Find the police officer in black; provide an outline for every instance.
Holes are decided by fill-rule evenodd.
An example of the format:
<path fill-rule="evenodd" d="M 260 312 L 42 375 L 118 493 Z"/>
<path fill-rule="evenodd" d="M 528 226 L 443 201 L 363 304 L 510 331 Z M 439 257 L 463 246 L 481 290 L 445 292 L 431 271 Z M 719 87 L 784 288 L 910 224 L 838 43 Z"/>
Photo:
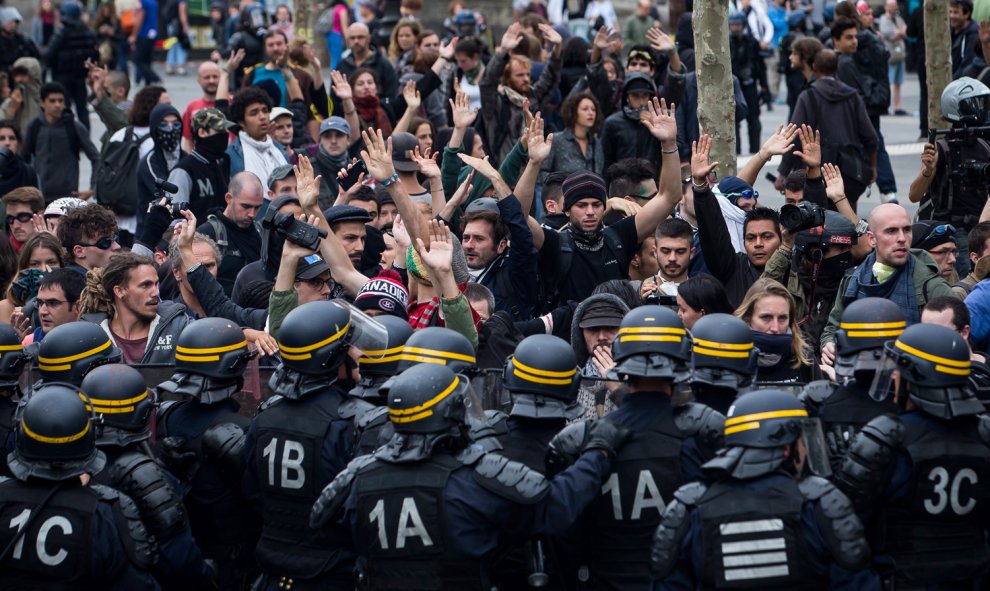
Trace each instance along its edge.
<path fill-rule="evenodd" d="M 282 362 L 270 382 L 275 395 L 264 403 L 248 431 L 245 446 L 247 455 L 244 491 L 263 517 L 263 529 L 255 554 L 263 573 L 258 589 L 300 590 L 317 589 L 353 589 L 354 557 L 347 528 L 330 527 L 317 530 L 308 528 L 309 513 L 318 495 L 350 461 L 355 447 L 355 429 L 352 420 L 341 418 L 340 407 L 349 398 L 342 387 L 347 369 L 345 364 L 355 327 L 348 309 L 328 300 L 306 303 L 286 315 L 278 338 Z"/>
<path fill-rule="evenodd" d="M 312 509 L 311 525 L 325 528 L 331 521 L 351 527 L 363 588 L 376 590 L 423 589 L 490 589 L 488 565 L 502 538 L 525 539 L 535 535 L 560 534 L 570 526 L 596 494 L 610 468 L 609 457 L 625 437 L 623 430 L 602 420 L 574 435 L 553 440 L 549 445 L 574 464 L 552 481 L 519 463 L 469 443 L 465 414 L 478 415 L 477 403 L 466 377 L 438 364 L 422 363 L 400 374 L 389 391 L 388 408 L 396 432 L 390 442 L 370 455 L 356 458 L 322 493 Z"/>
<path fill-rule="evenodd" d="M 87 373 L 94 368 L 108 363 L 121 363 L 122 353 L 112 342 L 107 332 L 94 322 L 76 321 L 57 326 L 49 332 L 37 348 L 37 360 L 41 383 L 54 382 L 64 382 L 79 386 Z"/>
<path fill-rule="evenodd" d="M 821 422 L 833 469 L 837 469 L 846 453 L 849 445 L 858 431 L 872 419 L 886 413 L 897 413 L 897 407 L 889 394 L 880 399 L 872 398 L 873 394 L 886 394 L 882 392 L 870 392 L 882 356 L 884 344 L 902 333 L 906 326 L 901 308 L 891 301 L 881 298 L 864 298 L 853 302 L 843 311 L 836 337 L 835 381 L 820 380 L 809 383 L 798 397 L 813 416 L 818 416 Z"/>
<path fill-rule="evenodd" d="M 8 457 L 9 466 L 16 479 L 0 478 L 0 589 L 110 589 L 115 590 L 158 589 L 158 585 L 147 571 L 156 558 L 154 538 L 145 530 L 132 499 L 108 487 L 90 483 L 91 476 L 104 468 L 107 459 L 95 446 L 98 428 L 88 398 L 71 385 L 55 383 L 39 387 L 26 403 L 17 426 L 16 448 Z"/>
<path fill-rule="evenodd" d="M 0 454 L 4 459 L 0 464 L 0 476 L 10 474 L 6 467 L 6 455 L 14 449 L 15 418 L 15 412 L 22 395 L 19 383 L 23 370 L 27 367 L 30 357 L 24 351 L 18 334 L 10 325 L 0 324 Z"/>
<path fill-rule="evenodd" d="M 692 370 L 690 384 L 694 400 L 724 414 L 740 392 L 748 390 L 756 379 L 758 352 L 754 345 L 750 328 L 744 321 L 729 314 L 707 314 L 696 321 L 692 329 Z"/>
<path fill-rule="evenodd" d="M 866 425 L 855 438 L 834 481 L 855 502 L 858 511 L 873 518 L 867 521 L 878 569 L 891 588 L 912 590 L 983 589 L 990 557 L 987 535 L 990 530 L 990 491 L 985 484 L 990 481 L 990 418 L 981 415 L 984 406 L 968 387 L 970 356 L 966 341 L 953 330 L 934 324 L 915 324 L 884 346 L 884 361 L 877 379 L 877 389 L 894 391 L 894 398 L 901 410 L 899 416 L 881 415 Z"/>
<path fill-rule="evenodd" d="M 182 501 L 179 480 L 158 463 L 148 443 L 150 436 L 150 423 L 155 405 L 155 394 L 148 389 L 140 371 L 121 363 L 96 367 L 83 379 L 82 390 L 90 394 L 90 401 L 101 425 L 97 446 L 107 457 L 107 467 L 95 476 L 96 481 L 128 495 L 135 503 L 143 523 L 158 542 L 159 560 L 152 571 L 165 589 L 213 588 L 214 571 L 204 560 L 201 550 L 192 536 L 185 508 Z"/>
<path fill-rule="evenodd" d="M 255 567 L 252 552 L 261 525 L 241 492 L 241 480 L 243 476 L 244 433 L 250 421 L 238 413 L 240 405 L 231 397 L 243 388 L 243 373 L 254 352 L 250 351 L 240 328 L 228 320 L 217 318 L 204 318 L 188 324 L 179 335 L 176 344 L 175 373 L 170 380 L 159 385 L 157 391 L 173 399 L 161 404 L 158 411 L 156 432 L 161 455 L 170 471 L 178 476 L 188 489 L 185 502 L 193 535 L 203 552 L 204 557 L 216 563 L 220 588 L 242 586 L 252 575 L 249 571 Z"/>
<path fill-rule="evenodd" d="M 654 535 L 650 564 L 654 580 L 651 590 L 756 588 L 761 589 L 831 589 L 880 590 L 879 577 L 868 568 L 870 553 L 864 530 L 848 498 L 824 478 L 807 474 L 817 471 L 827 474 L 829 469 L 818 424 L 790 393 L 768 389 L 745 393 L 735 401 L 725 421 L 725 447 L 705 467 L 711 478 L 709 483 L 695 482 L 679 488 Z"/>
<path fill-rule="evenodd" d="M 601 590 L 642 590 L 649 584 L 649 543 L 665 508 L 677 487 L 701 477 L 701 466 L 720 447 L 723 415 L 702 404 L 690 403 L 675 407 L 671 400 L 675 387 L 689 379 L 690 337 L 675 312 L 665 307 L 650 305 L 636 308 L 624 317 L 612 346 L 612 353 L 616 366 L 607 377 L 625 381 L 629 390 L 618 409 L 606 416 L 605 420 L 633 431 L 632 437 L 616 455 L 612 472 L 592 505 L 583 517 L 585 558 L 593 583 Z"/>

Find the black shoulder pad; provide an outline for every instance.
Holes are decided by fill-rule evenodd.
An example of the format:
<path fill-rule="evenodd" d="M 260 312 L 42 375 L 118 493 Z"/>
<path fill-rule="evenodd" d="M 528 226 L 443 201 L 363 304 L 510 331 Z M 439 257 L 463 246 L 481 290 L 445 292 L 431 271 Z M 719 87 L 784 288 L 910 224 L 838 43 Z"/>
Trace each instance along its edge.
<path fill-rule="evenodd" d="M 338 415 L 341 419 L 348 420 L 354 420 L 359 419 L 362 415 L 379 407 L 359 398 L 347 396 L 344 400 L 338 407 Z"/>
<path fill-rule="evenodd" d="M 660 524 L 655 532 L 651 549 L 650 564 L 650 571 L 653 578 L 659 580 L 667 577 L 673 570 L 678 560 L 680 544 L 690 527 L 689 513 L 691 509 L 707 491 L 707 486 L 699 481 L 681 486 L 674 494 L 674 498 L 665 510 Z"/>
<path fill-rule="evenodd" d="M 137 567 L 146 570 L 154 566 L 158 558 L 158 552 L 156 540 L 149 532 L 142 521 L 137 507 L 130 497 L 109 487 L 94 484 L 89 487 L 96 493 L 101 500 L 111 503 L 114 507 L 114 512 L 120 540 L 128 557 Z"/>
<path fill-rule="evenodd" d="M 245 433 L 242 427 L 234 423 L 227 422 L 214 425 L 205 431 L 202 437 L 202 450 L 205 461 L 214 467 L 229 479 L 239 481 L 243 473 L 244 468 L 245 442 Z"/>
<path fill-rule="evenodd" d="M 109 473 L 112 485 L 132 499 L 136 505 L 143 521 L 153 535 L 163 539 L 173 536 L 188 526 L 188 522 L 182 501 L 169 483 L 163 470 L 152 458 L 137 452 L 127 452 L 117 459 L 110 467 Z"/>
<path fill-rule="evenodd" d="M 550 483 L 544 475 L 519 462 L 511 461 L 496 453 L 486 453 L 474 467 L 474 477 L 477 483 L 490 492 L 516 503 L 523 504 L 532 504 L 541 500 L 550 491 Z"/>
<path fill-rule="evenodd" d="M 714 449 L 721 447 L 725 418 L 721 413 L 703 404 L 695 403 L 687 403 L 674 409 L 674 420 L 677 427 L 688 434 L 696 437 L 706 447 Z"/>
<path fill-rule="evenodd" d="M 358 416 L 356 424 L 359 429 L 364 430 L 372 426 L 383 424 L 389 420 L 388 415 L 388 408 L 385 406 L 376 406 Z"/>
<path fill-rule="evenodd" d="M 986 415 L 978 415 L 978 432 L 981 439 L 985 444 L 990 444 L 990 416 Z"/>
<path fill-rule="evenodd" d="M 891 415 L 879 415 L 865 425 L 852 441 L 834 480 L 839 489 L 851 499 L 857 511 L 864 511 L 873 503 L 881 492 L 888 476 L 888 469 L 892 466 L 896 452 L 902 445 L 906 430 L 898 417 Z"/>
<path fill-rule="evenodd" d="M 273 395 L 268 398 L 262 402 L 262 403 L 259 407 L 259 413 L 266 410 L 281 402 L 284 398 L 280 395 Z"/>
<path fill-rule="evenodd" d="M 374 455 L 364 455 L 353 459 L 323 490 L 313 506 L 310 516 L 310 527 L 315 529 L 323 526 L 339 512 L 347 498 L 352 483 L 359 471 L 375 461 Z"/>
<path fill-rule="evenodd" d="M 798 485 L 799 490 L 806 500 L 816 503 L 817 520 L 823 531 L 824 537 L 836 562 L 846 569 L 859 570 L 867 567 L 870 562 L 870 548 L 865 536 L 863 524 L 857 516 L 851 500 L 830 482 L 823 478 L 813 476 L 804 479 Z"/>
<path fill-rule="evenodd" d="M 827 380 L 817 380 L 807 384 L 798 396 L 800 402 L 807 407 L 817 407 L 823 403 L 826 399 L 834 393 L 837 385 Z"/>
<path fill-rule="evenodd" d="M 548 446 L 546 461 L 547 475 L 552 476 L 557 474 L 576 462 L 589 436 L 590 426 L 590 421 L 578 421 L 567 426 L 552 438 Z"/>

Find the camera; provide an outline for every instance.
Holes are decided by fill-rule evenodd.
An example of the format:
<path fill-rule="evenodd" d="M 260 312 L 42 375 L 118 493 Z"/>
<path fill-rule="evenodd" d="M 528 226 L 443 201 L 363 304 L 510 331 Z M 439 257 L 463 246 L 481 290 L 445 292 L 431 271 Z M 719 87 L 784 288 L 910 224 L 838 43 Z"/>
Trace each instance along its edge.
<path fill-rule="evenodd" d="M 309 224 L 296 219 L 293 215 L 286 213 L 281 213 L 270 207 L 262 221 L 262 227 L 275 231 L 277 235 L 295 244 L 314 251 L 319 248 L 320 240 L 328 235 L 327 230 Z"/>
<path fill-rule="evenodd" d="M 782 207 L 780 211 L 780 225 L 784 227 L 788 232 L 794 233 L 816 227 L 825 225 L 825 210 L 819 206 L 808 202 L 803 202 L 796 205 L 787 204 Z"/>
<path fill-rule="evenodd" d="M 156 178 L 154 182 L 155 189 L 154 194 L 154 199 L 156 203 L 164 198 L 172 205 L 172 215 L 173 219 L 184 219 L 181 212 L 189 208 L 189 202 L 174 202 L 172 196 L 178 193 L 179 188 L 175 185 L 163 179 Z"/>

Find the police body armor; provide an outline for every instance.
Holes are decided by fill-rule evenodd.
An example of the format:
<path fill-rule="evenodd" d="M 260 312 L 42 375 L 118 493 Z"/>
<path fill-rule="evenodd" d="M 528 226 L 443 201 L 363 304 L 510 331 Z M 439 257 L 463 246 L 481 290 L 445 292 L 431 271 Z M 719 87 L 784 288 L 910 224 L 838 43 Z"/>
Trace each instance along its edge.
<path fill-rule="evenodd" d="M 885 514 L 885 549 L 893 558 L 899 575 L 911 583 L 975 580 L 985 571 L 990 559 L 990 549 L 985 538 L 985 529 L 990 517 L 990 490 L 986 485 L 990 480 L 990 446 L 980 433 L 976 421 L 953 420 L 953 429 L 942 429 L 934 432 L 921 423 L 905 419 L 906 434 L 903 448 L 911 457 L 914 466 L 913 479 L 906 495 L 888 505 Z"/>
<path fill-rule="evenodd" d="M 364 574 L 368 589 L 383 590 L 453 589 L 482 589 L 484 581 L 484 565 L 478 559 L 456 556 L 457 544 L 445 534 L 448 530 L 444 506 L 444 491 L 451 473 L 464 465 L 457 457 L 440 452 L 423 461 L 407 464 L 393 464 L 377 461 L 364 468 L 354 482 L 360 526 L 359 536 L 364 539 L 367 549 L 367 563 Z"/>
<path fill-rule="evenodd" d="M 805 406 L 814 410 L 820 419 L 833 471 L 837 471 L 855 436 L 866 424 L 876 417 L 885 414 L 896 414 L 898 409 L 891 399 L 883 402 L 874 401 L 866 391 L 857 392 L 849 387 L 822 380 L 807 385 L 799 398 Z"/>
<path fill-rule="evenodd" d="M 506 428 L 498 437 L 501 448 L 498 453 L 513 461 L 517 461 L 541 473 L 546 473 L 546 454 L 550 442 L 557 433 L 566 426 L 563 420 L 559 421 L 543 419 L 530 419 L 516 417 L 509 419 L 520 424 L 520 428 L 510 429 Z"/>
<path fill-rule="evenodd" d="M 826 582 L 816 575 L 804 558 L 808 555 L 802 530 L 802 507 L 806 499 L 799 488 L 799 483 L 789 478 L 757 490 L 731 486 L 725 482 L 719 482 L 708 488 L 698 501 L 705 552 L 702 579 L 702 589 L 744 588 L 765 589 L 795 589 L 810 590 L 827 588 Z M 765 551 L 773 548 L 772 559 Z M 758 560 L 759 567 L 753 567 L 754 560 Z"/>
<path fill-rule="evenodd" d="M 271 399 L 263 405 L 255 424 L 256 436 L 255 459 L 260 488 L 264 497 L 263 508 L 263 529 L 255 555 L 266 573 L 308 579 L 318 578 L 340 549 L 351 545 L 347 533 L 333 528 L 309 529 L 308 522 L 314 500 L 335 475 L 326 472 L 322 459 L 324 440 L 332 422 L 340 420 L 338 408 L 342 399 L 336 389 L 308 396 L 298 401 L 279 397 Z"/>
<path fill-rule="evenodd" d="M 356 429 L 356 439 L 353 457 L 370 454 L 389 439 L 394 431 L 390 428 L 386 429 L 387 438 L 383 433 L 382 429 L 389 425 L 388 410 L 386 406 L 377 406 L 367 401 L 350 395 L 341 403 L 338 410 L 340 418 L 352 421 Z"/>
<path fill-rule="evenodd" d="M 143 522 L 150 532 L 160 540 L 168 539 L 189 526 L 183 502 L 169 482 L 164 469 L 152 457 L 134 449 L 125 451 L 115 458 L 108 455 L 108 463 L 105 469 L 95 476 L 96 481 L 126 494 L 135 502 Z"/>

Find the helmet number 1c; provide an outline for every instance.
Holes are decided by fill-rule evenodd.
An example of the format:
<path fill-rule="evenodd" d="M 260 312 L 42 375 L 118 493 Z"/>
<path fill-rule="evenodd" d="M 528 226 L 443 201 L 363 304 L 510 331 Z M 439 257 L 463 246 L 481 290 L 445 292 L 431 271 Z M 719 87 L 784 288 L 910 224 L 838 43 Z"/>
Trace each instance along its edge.
<path fill-rule="evenodd" d="M 976 485 L 978 481 L 978 477 L 975 471 L 969 468 L 963 468 L 951 476 L 947 469 L 941 466 L 936 466 L 928 473 L 928 480 L 933 483 L 934 498 L 926 498 L 923 504 L 925 509 L 929 514 L 936 515 L 943 513 L 947 507 L 951 508 L 952 512 L 961 516 L 970 513 L 977 505 L 976 499 L 969 497 L 962 499 L 960 493 L 963 484 Z"/>
<path fill-rule="evenodd" d="M 70 535 L 74 532 L 70 521 L 63 516 L 55 515 L 45 520 L 40 526 L 35 544 L 35 551 L 41 563 L 47 566 L 59 566 L 67 557 L 69 552 L 59 547 L 55 553 L 49 553 L 47 539 L 50 532 L 54 529 L 60 529 L 63 535 Z M 18 539 L 11 555 L 14 560 L 21 560 L 23 556 L 25 537 L 21 535 L 21 531 L 30 518 L 31 510 L 27 508 L 10 520 L 10 528 L 17 528 Z"/>

